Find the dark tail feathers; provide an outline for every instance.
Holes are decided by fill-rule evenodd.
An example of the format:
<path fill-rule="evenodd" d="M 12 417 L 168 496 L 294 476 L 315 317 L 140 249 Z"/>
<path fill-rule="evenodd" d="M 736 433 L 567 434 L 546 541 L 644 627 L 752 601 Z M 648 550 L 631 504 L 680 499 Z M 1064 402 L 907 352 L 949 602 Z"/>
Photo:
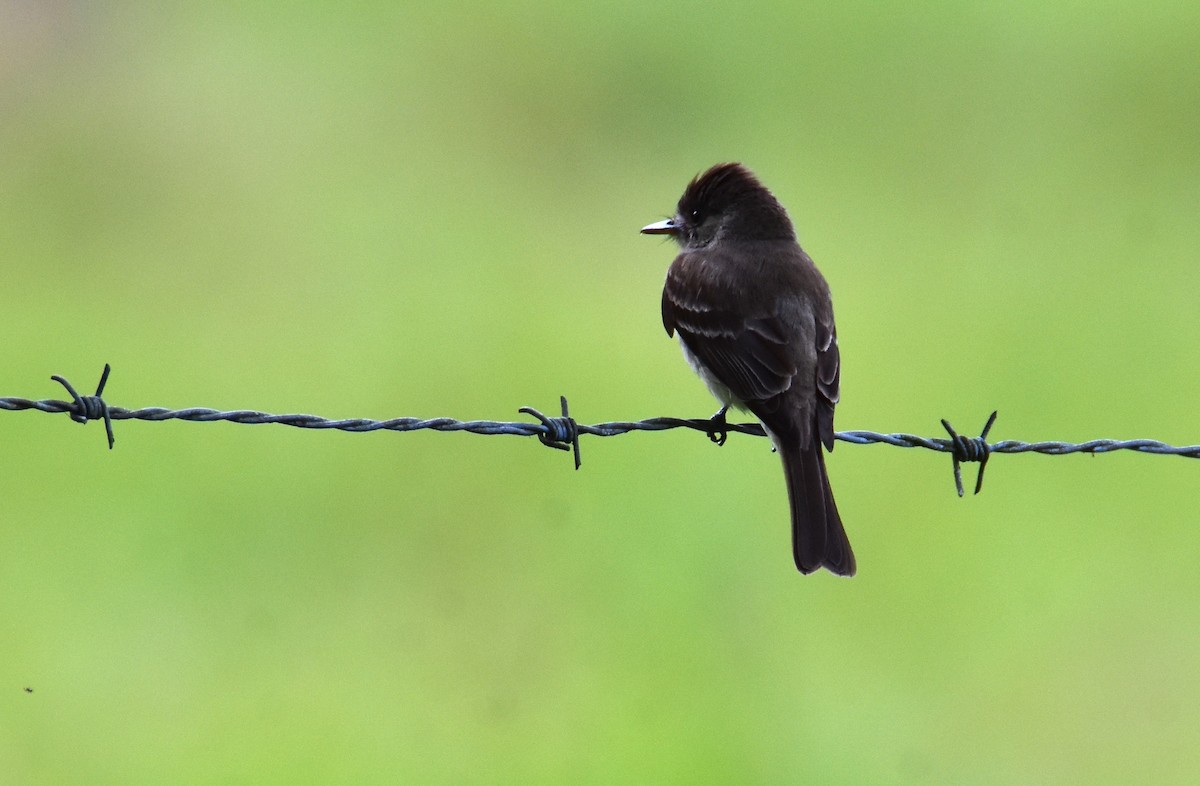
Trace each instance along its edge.
<path fill-rule="evenodd" d="M 813 437 L 808 448 L 802 449 L 795 446 L 779 446 L 787 482 L 792 521 L 793 553 L 796 566 L 803 574 L 811 573 L 823 567 L 838 575 L 853 576 L 856 571 L 855 559 L 839 515 L 828 480 L 822 449 L 819 441 Z"/>

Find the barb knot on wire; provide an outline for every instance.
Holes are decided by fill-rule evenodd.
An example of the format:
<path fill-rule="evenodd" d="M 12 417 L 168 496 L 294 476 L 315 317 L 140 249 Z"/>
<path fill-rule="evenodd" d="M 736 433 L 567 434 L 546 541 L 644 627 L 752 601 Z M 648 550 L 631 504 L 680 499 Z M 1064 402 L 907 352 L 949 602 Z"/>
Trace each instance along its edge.
<path fill-rule="evenodd" d="M 964 496 L 961 474 L 961 462 L 980 462 L 974 493 L 980 493 L 985 467 L 992 452 L 986 438 L 997 417 L 997 411 L 992 412 L 979 437 L 968 437 L 958 434 L 945 418 L 940 422 L 950 435 L 949 445 L 951 449 L 954 476 L 957 493 L 960 498 Z"/>
<path fill-rule="evenodd" d="M 562 450 L 573 450 L 575 469 L 579 470 L 581 463 L 579 440 L 579 428 L 577 423 L 569 414 L 568 404 L 565 396 L 560 396 L 562 416 L 557 418 L 552 418 L 531 407 L 523 407 L 519 409 L 520 413 L 531 415 L 539 420 L 544 430 L 538 434 L 539 440 L 546 446 Z"/>
<path fill-rule="evenodd" d="M 112 449 L 115 441 L 108 404 L 103 400 L 102 395 L 110 373 L 110 365 L 106 363 L 96 390 L 95 394 L 91 396 L 80 396 L 71 383 L 61 376 L 57 375 L 52 375 L 51 379 L 61 384 L 73 399 L 69 412 L 71 419 L 78 423 L 85 424 L 90 420 L 104 419 L 109 448 Z"/>

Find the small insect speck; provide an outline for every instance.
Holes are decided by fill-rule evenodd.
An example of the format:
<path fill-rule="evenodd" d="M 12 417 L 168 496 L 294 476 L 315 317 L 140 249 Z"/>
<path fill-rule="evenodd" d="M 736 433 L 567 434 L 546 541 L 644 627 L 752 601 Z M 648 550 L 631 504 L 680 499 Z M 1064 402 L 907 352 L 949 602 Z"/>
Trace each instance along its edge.
<path fill-rule="evenodd" d="M 32 693 L 33 691 L 34 690 L 30 687 L 25 687 L 24 690 L 27 693 Z"/>

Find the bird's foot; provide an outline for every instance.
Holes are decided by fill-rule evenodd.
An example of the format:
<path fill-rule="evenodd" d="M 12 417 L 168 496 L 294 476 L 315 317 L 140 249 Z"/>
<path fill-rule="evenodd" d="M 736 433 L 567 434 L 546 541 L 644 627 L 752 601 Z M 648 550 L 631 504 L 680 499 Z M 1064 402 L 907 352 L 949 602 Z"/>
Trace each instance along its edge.
<path fill-rule="evenodd" d="M 728 403 L 710 418 L 707 433 L 711 441 L 720 446 L 724 445 L 728 436 L 726 414 L 729 408 Z"/>

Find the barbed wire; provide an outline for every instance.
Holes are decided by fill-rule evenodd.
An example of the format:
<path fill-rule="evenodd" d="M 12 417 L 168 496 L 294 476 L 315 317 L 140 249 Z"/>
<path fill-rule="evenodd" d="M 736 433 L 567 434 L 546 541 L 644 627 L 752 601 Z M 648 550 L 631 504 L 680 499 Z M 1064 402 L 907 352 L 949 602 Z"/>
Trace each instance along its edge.
<path fill-rule="evenodd" d="M 110 450 L 116 444 L 111 422 L 120 420 L 212 422 L 220 421 L 252 425 L 275 424 L 307 429 L 330 429 L 355 433 L 379 431 L 459 431 L 487 435 L 535 436 L 549 447 L 573 452 L 576 470 L 580 467 L 579 435 L 610 437 L 637 431 L 660 431 L 683 428 L 704 432 L 715 442 L 722 445 L 729 432 L 765 437 L 763 426 L 755 423 L 726 423 L 723 418 L 693 419 L 658 417 L 641 420 L 580 424 L 569 413 L 566 397 L 560 397 L 561 417 L 550 417 L 533 408 L 524 406 L 518 411 L 534 418 L 536 422 L 510 422 L 486 420 L 462 421 L 445 417 L 426 419 L 407 417 L 379 420 L 363 418 L 331 419 L 309 414 L 273 414 L 255 410 L 221 410 L 197 407 L 178 409 L 147 407 L 133 410 L 110 405 L 102 397 L 111 369 L 106 363 L 94 396 L 81 396 L 65 378 L 56 374 L 50 378 L 64 386 L 72 401 L 0 397 L 0 410 L 14 411 L 33 410 L 48 413 L 66 413 L 77 423 L 103 419 Z M 1115 440 L 1095 439 L 1080 443 L 1054 441 L 1026 442 L 1013 439 L 989 443 L 986 438 L 998 414 L 993 411 L 978 438 L 959 435 L 945 419 L 940 420 L 950 438 L 929 438 L 903 433 L 882 433 L 863 430 L 835 432 L 836 440 L 860 445 L 881 444 L 904 448 L 921 448 L 951 454 L 957 494 L 962 497 L 961 463 L 980 463 L 974 493 L 981 491 L 983 472 L 992 453 L 1033 453 L 1052 455 L 1079 453 L 1095 454 L 1126 450 L 1144 453 L 1200 458 L 1200 445 L 1174 446 L 1152 439 Z"/>

